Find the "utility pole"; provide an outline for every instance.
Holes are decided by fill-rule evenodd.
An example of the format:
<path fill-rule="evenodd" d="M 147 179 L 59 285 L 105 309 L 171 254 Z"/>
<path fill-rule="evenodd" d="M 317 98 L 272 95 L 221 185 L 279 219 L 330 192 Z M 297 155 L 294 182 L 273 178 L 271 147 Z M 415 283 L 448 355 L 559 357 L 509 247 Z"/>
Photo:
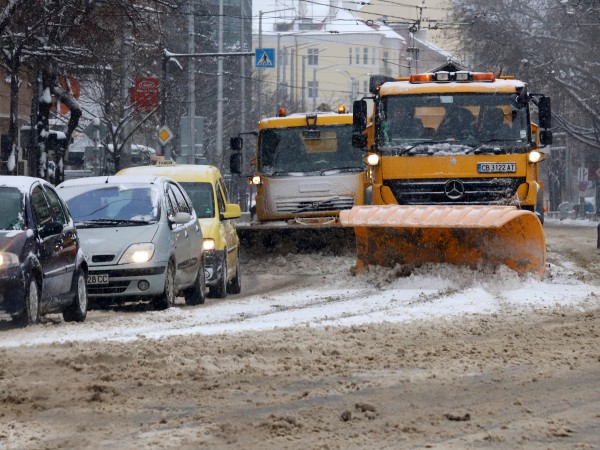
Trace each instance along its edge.
<path fill-rule="evenodd" d="M 189 149 L 187 155 L 183 155 L 187 163 L 195 163 L 194 158 L 195 154 L 196 120 L 195 87 L 195 61 L 193 58 L 189 60 L 188 67 L 188 94 L 189 106 L 188 110 L 189 120 Z M 188 52 L 192 55 L 195 51 L 195 31 L 194 0 L 188 0 Z"/>
<path fill-rule="evenodd" d="M 262 74 L 261 70 L 258 70 L 257 77 L 258 81 L 257 92 L 257 102 L 258 116 L 258 120 L 260 120 L 262 116 Z M 262 48 L 262 21 L 263 11 L 260 9 L 259 14 L 258 48 Z"/>
<path fill-rule="evenodd" d="M 217 82 L 217 135 L 216 152 L 215 159 L 220 168 L 222 164 L 223 148 L 223 66 L 223 9 L 223 0 L 219 0 L 219 16 L 218 39 L 218 53 L 222 55 L 218 57 Z"/>
<path fill-rule="evenodd" d="M 131 122 L 127 114 L 130 114 L 129 108 L 126 107 L 130 104 L 130 92 L 133 69 L 132 65 L 133 57 L 133 48 L 134 38 L 132 34 L 132 24 L 127 18 L 124 25 L 122 46 L 123 50 L 122 65 L 123 69 L 123 73 L 121 81 L 121 96 L 124 100 L 122 116 L 124 121 L 123 134 L 126 140 L 130 133 L 131 127 Z M 119 165 L 119 169 L 131 166 L 131 142 L 128 138 L 122 145 L 120 153 Z"/>

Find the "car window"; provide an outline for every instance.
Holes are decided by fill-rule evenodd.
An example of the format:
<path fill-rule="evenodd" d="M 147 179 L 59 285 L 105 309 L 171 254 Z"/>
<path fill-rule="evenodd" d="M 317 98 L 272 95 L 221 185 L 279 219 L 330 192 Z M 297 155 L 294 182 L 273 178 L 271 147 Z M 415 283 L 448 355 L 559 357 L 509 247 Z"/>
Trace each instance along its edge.
<path fill-rule="evenodd" d="M 180 184 L 183 188 L 189 197 L 199 219 L 200 218 L 212 218 L 215 214 L 215 207 L 213 187 L 211 183 L 205 182 L 181 182 Z"/>
<path fill-rule="evenodd" d="M 21 193 L 17 188 L 5 187 L 0 187 L 0 230 L 24 230 L 25 218 L 23 208 L 23 197 Z"/>
<path fill-rule="evenodd" d="M 175 198 L 176 206 L 178 212 L 186 212 L 191 214 L 191 207 L 188 203 L 185 196 L 177 185 L 173 184 L 170 184 L 170 190 L 172 191 Z"/>
<path fill-rule="evenodd" d="M 33 188 L 31 195 L 32 206 L 37 222 L 37 226 L 42 226 L 51 221 L 52 217 L 51 211 L 41 187 L 38 185 Z"/>
<path fill-rule="evenodd" d="M 226 212 L 225 211 L 225 197 L 224 197 L 221 184 L 219 183 L 217 186 L 217 199 L 219 207 L 219 211 L 222 213 Z"/>
<path fill-rule="evenodd" d="M 50 208 L 53 220 L 59 222 L 64 225 L 67 225 L 68 221 L 67 216 L 64 209 L 62 204 L 57 194 L 49 187 L 44 188 Z"/>
<path fill-rule="evenodd" d="M 166 194 L 167 213 L 167 217 L 171 218 L 172 217 L 176 214 L 177 210 L 177 204 L 176 199 L 174 194 L 168 186 Z"/>

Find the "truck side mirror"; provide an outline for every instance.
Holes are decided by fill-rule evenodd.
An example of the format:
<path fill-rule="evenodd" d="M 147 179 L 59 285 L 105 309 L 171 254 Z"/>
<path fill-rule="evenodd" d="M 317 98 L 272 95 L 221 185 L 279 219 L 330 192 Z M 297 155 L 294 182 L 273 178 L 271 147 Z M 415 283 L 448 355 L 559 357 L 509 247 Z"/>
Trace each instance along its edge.
<path fill-rule="evenodd" d="M 353 102 L 353 117 L 352 140 L 352 147 L 364 149 L 367 145 L 367 140 L 364 133 L 367 126 L 367 104 L 365 100 L 357 100 Z"/>
<path fill-rule="evenodd" d="M 552 128 L 551 107 L 551 101 L 549 97 L 544 96 L 539 99 L 538 103 L 538 107 L 539 125 L 541 128 L 548 129 Z"/>
<path fill-rule="evenodd" d="M 237 151 L 241 151 L 243 147 L 243 138 L 236 136 L 238 137 L 234 137 L 230 138 L 230 148 L 233 150 Z"/>
<path fill-rule="evenodd" d="M 230 155 L 230 169 L 231 173 L 238 174 L 238 175 L 242 173 L 242 156 L 241 152 L 235 152 Z"/>
<path fill-rule="evenodd" d="M 544 146 L 547 145 L 551 145 L 553 141 L 553 137 L 552 132 L 551 130 L 540 130 L 540 136 L 539 134 L 540 144 Z"/>

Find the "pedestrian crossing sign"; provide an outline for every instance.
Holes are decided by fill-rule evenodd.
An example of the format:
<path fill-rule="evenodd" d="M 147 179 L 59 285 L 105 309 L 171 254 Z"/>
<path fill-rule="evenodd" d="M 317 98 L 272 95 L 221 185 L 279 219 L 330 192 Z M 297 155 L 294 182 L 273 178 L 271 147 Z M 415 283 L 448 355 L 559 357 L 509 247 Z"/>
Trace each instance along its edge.
<path fill-rule="evenodd" d="M 257 48 L 255 51 L 256 68 L 275 68 L 275 48 Z"/>

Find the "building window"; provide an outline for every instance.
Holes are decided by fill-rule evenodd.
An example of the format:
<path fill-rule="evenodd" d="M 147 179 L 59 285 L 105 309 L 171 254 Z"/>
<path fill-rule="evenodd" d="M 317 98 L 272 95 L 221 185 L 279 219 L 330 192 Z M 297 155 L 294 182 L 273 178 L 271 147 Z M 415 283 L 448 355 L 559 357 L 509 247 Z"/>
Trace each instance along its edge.
<path fill-rule="evenodd" d="M 352 48 L 347 49 L 349 50 L 349 65 L 352 65 Z"/>
<path fill-rule="evenodd" d="M 369 94 L 368 87 L 369 89 L 368 82 L 369 81 L 364 80 L 363 81 L 363 95 L 366 96 Z"/>
<path fill-rule="evenodd" d="M 368 63 L 368 47 L 364 47 L 363 50 L 363 64 L 367 65 Z"/>
<path fill-rule="evenodd" d="M 373 46 L 371 49 L 372 50 L 371 55 L 372 53 L 372 60 L 371 64 L 374 65 L 375 65 L 376 54 L 376 50 Z"/>
<path fill-rule="evenodd" d="M 307 62 L 309 66 L 314 66 L 318 65 L 319 48 L 310 48 L 306 51 L 308 51 L 308 60 Z"/>
<path fill-rule="evenodd" d="M 384 51 L 383 56 L 384 69 L 385 68 L 389 67 L 388 66 L 389 53 L 386 51 Z"/>
<path fill-rule="evenodd" d="M 356 64 L 360 64 L 360 48 L 356 48 L 355 51 L 355 60 Z"/>
<path fill-rule="evenodd" d="M 317 98 L 318 96 L 318 88 L 319 82 L 317 81 L 308 81 L 308 97 L 311 98 Z"/>

